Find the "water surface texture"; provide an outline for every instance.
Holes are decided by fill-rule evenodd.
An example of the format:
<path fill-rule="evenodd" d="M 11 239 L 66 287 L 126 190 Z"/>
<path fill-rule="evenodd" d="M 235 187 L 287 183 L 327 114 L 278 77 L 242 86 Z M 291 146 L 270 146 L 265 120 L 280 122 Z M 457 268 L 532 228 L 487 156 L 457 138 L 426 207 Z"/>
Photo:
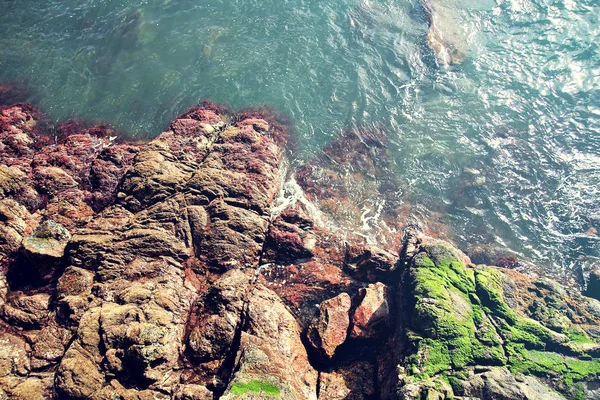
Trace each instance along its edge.
<path fill-rule="evenodd" d="M 448 29 L 466 51 L 465 63 L 449 67 L 440 65 L 426 44 L 428 20 L 421 1 L 347 0 L 135 0 L 1 0 L 0 81 L 23 81 L 33 88 L 31 100 L 56 120 L 74 117 L 107 121 L 130 135 L 145 138 L 157 135 L 175 115 L 206 98 L 238 108 L 268 103 L 291 117 L 299 132 L 297 161 L 308 159 L 346 128 L 373 125 L 386 130 L 396 171 L 404 177 L 397 197 L 425 215 L 439 215 L 462 247 L 477 243 L 505 246 L 542 266 L 546 274 L 560 278 L 598 261 L 600 241 L 591 228 L 600 229 L 600 6 L 596 0 L 438 0 L 444 11 L 439 26 Z"/>

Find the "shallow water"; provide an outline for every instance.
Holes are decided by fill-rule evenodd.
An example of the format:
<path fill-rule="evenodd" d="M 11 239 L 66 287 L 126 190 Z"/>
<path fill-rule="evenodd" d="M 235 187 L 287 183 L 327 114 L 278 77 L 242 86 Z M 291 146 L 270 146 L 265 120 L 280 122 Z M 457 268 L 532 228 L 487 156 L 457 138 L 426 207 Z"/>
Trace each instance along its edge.
<path fill-rule="evenodd" d="M 33 88 L 31 100 L 57 120 L 73 117 L 107 121 L 131 135 L 145 138 L 157 135 L 174 116 L 204 98 L 237 108 L 266 103 L 289 115 L 299 131 L 297 161 L 308 159 L 346 128 L 369 125 L 385 128 L 396 170 L 403 177 L 399 198 L 420 214 L 439 217 L 462 247 L 477 243 L 505 246 L 542 266 L 547 276 L 562 277 L 599 260 L 600 239 L 585 232 L 600 225 L 600 4 L 591 0 L 439 0 L 444 10 L 441 25 L 467 50 L 465 63 L 449 67 L 440 65 L 426 43 L 428 20 L 420 1 L 333 0 L 326 2 L 314 0 L 158 0 L 154 1 L 112 0 L 3 0 L 0 32 L 0 81 L 24 81 Z"/>

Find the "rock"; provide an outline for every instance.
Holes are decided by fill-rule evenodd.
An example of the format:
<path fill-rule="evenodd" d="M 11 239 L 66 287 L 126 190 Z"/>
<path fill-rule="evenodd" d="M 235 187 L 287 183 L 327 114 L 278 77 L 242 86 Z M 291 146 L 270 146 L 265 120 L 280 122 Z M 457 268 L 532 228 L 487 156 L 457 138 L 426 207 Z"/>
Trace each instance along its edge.
<path fill-rule="evenodd" d="M 50 299 L 51 295 L 44 293 L 30 295 L 20 292 L 11 292 L 8 297 L 6 303 L 2 309 L 2 317 L 12 324 L 23 327 L 39 327 L 42 321 L 49 313 Z"/>
<path fill-rule="evenodd" d="M 429 22 L 429 29 L 427 33 L 427 44 L 433 50 L 436 57 L 441 64 L 445 65 L 460 64 L 466 59 L 467 49 L 467 41 L 468 33 L 460 20 L 459 15 L 456 11 L 456 5 L 446 1 L 430 0 L 422 0 L 421 2 L 425 8 Z"/>
<path fill-rule="evenodd" d="M 474 376 L 469 380 L 469 383 L 465 389 L 465 394 L 469 396 L 476 397 L 487 400 L 498 399 L 515 400 L 522 399 L 543 400 L 541 399 L 563 400 L 564 397 L 553 391 L 534 377 L 524 377 L 517 380 L 506 368 L 492 368 L 488 371 Z"/>
<path fill-rule="evenodd" d="M 308 329 L 307 338 L 313 347 L 326 355 L 327 357 L 332 358 L 337 348 L 346 341 L 350 320 L 349 315 L 351 304 L 350 296 L 344 292 L 336 297 L 321 303 L 319 307 L 319 314 L 312 322 Z"/>
<path fill-rule="evenodd" d="M 289 399 L 316 399 L 317 373 L 309 363 L 307 354 L 300 338 L 300 329 L 292 315 L 281 302 L 277 295 L 258 283 L 248 300 L 247 327 L 242 333 L 236 360 L 239 369 L 235 372 L 226 392 L 222 397 L 224 400 L 236 398 L 252 398 L 258 393 L 277 395 Z"/>
<path fill-rule="evenodd" d="M 80 352 L 73 349 L 70 349 L 63 359 L 57 372 L 55 385 L 59 395 L 69 398 L 76 398 L 80 399 L 92 397 L 95 393 L 101 389 L 104 382 L 104 378 L 93 361 L 88 357 Z"/>
<path fill-rule="evenodd" d="M 37 228 L 33 235 L 24 238 L 22 242 L 23 251 L 26 256 L 36 267 L 44 278 L 48 279 L 54 271 L 48 270 L 51 265 L 62 259 L 67 244 L 71 236 L 68 230 L 63 226 L 51 220 L 46 220 Z"/>
<path fill-rule="evenodd" d="M 56 324 L 50 324 L 45 326 L 30 339 L 33 341 L 31 368 L 40 369 L 56 363 L 62 358 L 72 336 L 70 331 Z"/>
<path fill-rule="evenodd" d="M 359 290 L 360 303 L 353 313 L 352 320 L 352 326 L 350 334 L 352 338 L 371 339 L 382 333 L 391 322 L 390 316 L 391 310 L 390 303 L 389 290 L 387 286 L 379 282 L 375 284 L 369 284 L 367 288 Z"/>
<path fill-rule="evenodd" d="M 210 288 L 199 309 L 194 315 L 194 319 L 198 322 L 192 328 L 188 341 L 189 348 L 193 357 L 200 362 L 219 361 L 219 365 L 224 361 L 225 355 L 229 352 L 240 329 L 245 310 L 247 293 L 251 277 L 238 270 L 233 270 L 226 273 Z"/>
<path fill-rule="evenodd" d="M 182 385 L 178 387 L 174 396 L 174 400 L 213 400 L 213 393 L 209 391 L 206 387 L 199 385 L 191 384 L 186 385 Z"/>
<path fill-rule="evenodd" d="M 372 245 L 364 245 L 360 246 L 349 247 L 346 257 L 345 263 L 346 267 L 356 274 L 359 279 L 374 283 L 379 279 L 390 278 L 391 273 L 397 270 L 398 264 L 398 257 L 387 251 Z"/>
<path fill-rule="evenodd" d="M 366 362 L 355 362 L 330 373 L 322 372 L 319 377 L 319 400 L 360 400 L 370 398 L 375 395 L 376 392 L 374 379 L 375 373 L 373 365 Z"/>
<path fill-rule="evenodd" d="M 32 217 L 25 207 L 12 199 L 0 200 L 0 261 L 12 256 L 20 249 L 23 237 L 32 233 Z"/>
<path fill-rule="evenodd" d="M 30 364 L 28 356 L 29 347 L 24 340 L 14 335 L 3 332 L 2 336 L 0 338 L 0 378 L 19 376 L 26 376 L 30 370 Z"/>
<path fill-rule="evenodd" d="M 326 146 L 324 153 L 295 171 L 300 187 L 292 178 L 280 189 L 286 132 L 277 119 L 256 109 L 236 114 L 205 102 L 176 118 L 164 133 L 148 143 L 124 143 L 110 127 L 72 121 L 56 126 L 50 137 L 38 111 L 26 103 L 0 109 L 0 397 L 76 399 L 239 399 L 274 398 L 297 399 L 530 398 L 555 397 L 576 398 L 596 396 L 600 351 L 600 302 L 547 279 L 532 280 L 513 270 L 473 264 L 452 245 L 426 237 L 413 222 L 403 234 L 411 208 L 397 202 L 398 177 L 390 175 L 383 127 L 350 130 Z"/>
<path fill-rule="evenodd" d="M 50 398 L 53 392 L 53 383 L 51 379 L 47 379 L 29 378 L 15 387 L 11 392 L 12 398 L 16 400 L 42 400 Z"/>

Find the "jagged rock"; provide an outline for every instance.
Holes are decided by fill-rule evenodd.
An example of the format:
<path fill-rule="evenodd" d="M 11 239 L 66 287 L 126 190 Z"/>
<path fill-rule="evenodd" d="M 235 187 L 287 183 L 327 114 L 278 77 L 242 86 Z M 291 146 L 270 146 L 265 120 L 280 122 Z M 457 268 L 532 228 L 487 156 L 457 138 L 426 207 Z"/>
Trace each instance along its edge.
<path fill-rule="evenodd" d="M 0 201 L 0 262 L 17 252 L 21 246 L 23 237 L 32 233 L 31 223 L 33 218 L 26 208 L 12 199 L 4 199 Z"/>
<path fill-rule="evenodd" d="M 387 251 L 372 245 L 349 247 L 346 257 L 345 266 L 351 270 L 362 280 L 374 283 L 380 279 L 389 278 L 390 273 L 394 272 L 398 267 L 398 257 Z"/>
<path fill-rule="evenodd" d="M 53 385 L 52 376 L 47 374 L 48 375 L 44 379 L 32 378 L 27 379 L 13 388 L 10 392 L 12 399 L 19 400 L 42 400 L 50 398 L 54 392 Z"/>
<path fill-rule="evenodd" d="M 0 378 L 20 376 L 26 376 L 30 370 L 30 363 L 28 355 L 29 345 L 22 339 L 9 333 L 3 332 L 0 338 Z"/>
<path fill-rule="evenodd" d="M 316 400 L 317 373 L 309 363 L 307 354 L 300 338 L 300 329 L 295 319 L 276 294 L 258 283 L 248 300 L 247 328 L 242 331 L 236 361 L 239 369 L 235 373 L 222 399 L 253 398 L 258 393 L 277 395 L 287 399 L 297 399 Z"/>
<path fill-rule="evenodd" d="M 209 391 L 206 387 L 199 385 L 190 384 L 188 385 L 182 385 L 178 387 L 174 395 L 174 400 L 213 400 L 213 393 Z"/>
<path fill-rule="evenodd" d="M 301 215 L 299 211 L 293 208 L 286 208 L 271 224 L 265 244 L 263 255 L 263 262 L 268 263 L 275 263 L 284 265 L 308 260 L 313 257 L 315 248 L 316 240 L 311 230 L 313 226 L 313 222 L 309 219 Z"/>
<path fill-rule="evenodd" d="M 351 338 L 371 339 L 382 333 L 391 322 L 391 311 L 389 292 L 388 287 L 382 283 L 379 282 L 375 284 L 369 284 L 367 288 L 363 288 L 359 289 L 359 293 L 360 303 L 353 313 L 352 320 L 352 327 L 350 332 Z"/>
<path fill-rule="evenodd" d="M 56 375 L 56 389 L 59 395 L 69 398 L 89 398 L 102 388 L 105 379 L 92 359 L 84 352 L 79 351 L 72 348 L 66 354 L 62 360 Z"/>
<path fill-rule="evenodd" d="M 63 257 L 68 242 L 71 237 L 70 232 L 62 225 L 51 220 L 46 220 L 39 225 L 33 235 L 23 238 L 22 243 L 22 251 L 43 279 L 49 279 L 54 273 L 54 268 Z"/>
<path fill-rule="evenodd" d="M 236 335 L 240 332 L 242 320 L 244 316 L 247 298 L 247 294 L 250 283 L 251 277 L 239 270 L 231 270 L 223 275 L 211 288 L 199 304 L 200 308 L 193 316 L 197 323 L 193 326 L 188 340 L 189 349 L 194 358 L 200 362 L 220 361 L 216 364 L 220 367 L 224 359 L 231 349 Z"/>
<path fill-rule="evenodd" d="M 40 369 L 56 363 L 62 358 L 72 336 L 69 330 L 51 322 L 50 324 L 45 326 L 39 331 L 34 331 L 30 333 L 29 338 L 32 343 L 31 362 L 32 368 Z"/>
<path fill-rule="evenodd" d="M 308 329 L 307 337 L 312 346 L 323 353 L 329 358 L 333 357 L 335 351 L 346 339 L 350 322 L 349 318 L 349 314 L 351 306 L 351 300 L 349 294 L 343 293 L 333 298 L 322 302 L 319 307 L 319 314 L 312 322 Z"/>
<path fill-rule="evenodd" d="M 49 313 L 50 299 L 50 295 L 45 293 L 30 295 L 20 292 L 11 292 L 8 297 L 6 303 L 3 307 L 1 312 L 3 318 L 12 324 L 23 327 L 38 327 L 42 321 Z"/>
<path fill-rule="evenodd" d="M 231 399 L 236 398 L 349 399 L 541 398 L 562 395 L 566 398 L 593 398 L 600 373 L 600 302 L 546 279 L 532 280 L 512 270 L 472 265 L 467 257 L 447 244 L 427 239 L 423 234 L 406 232 L 404 246 L 400 250 L 407 211 L 395 199 L 396 178 L 389 173 L 384 136 L 378 127 L 347 132 L 329 144 L 323 154 L 295 172 L 305 194 L 291 179 L 280 192 L 283 130 L 274 118 L 251 111 L 237 114 L 206 103 L 176 118 L 165 132 L 149 143 L 122 143 L 111 128 L 71 121 L 54 128 L 55 139 L 47 135 L 39 112 L 27 104 L 0 108 L 0 398 L 108 399 Z"/>

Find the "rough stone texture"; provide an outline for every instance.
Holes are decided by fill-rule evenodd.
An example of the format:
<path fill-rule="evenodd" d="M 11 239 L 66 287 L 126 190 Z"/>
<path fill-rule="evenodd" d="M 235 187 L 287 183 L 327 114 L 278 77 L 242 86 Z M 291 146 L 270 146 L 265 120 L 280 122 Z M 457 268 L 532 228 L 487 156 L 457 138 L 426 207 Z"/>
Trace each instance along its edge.
<path fill-rule="evenodd" d="M 597 398 L 600 369 L 600 302 L 545 279 L 532 280 L 514 270 L 476 265 L 452 246 L 407 230 L 406 211 L 393 194 L 398 178 L 389 173 L 383 130 L 374 127 L 347 132 L 326 146 L 325 153 L 289 175 L 298 179 L 283 179 L 285 129 L 272 117 L 255 110 L 236 114 L 205 103 L 176 118 L 166 131 L 148 143 L 124 143 L 111 128 L 70 121 L 54 126 L 29 104 L 0 107 L 0 399 L 171 399 L 186 400 L 227 399 L 414 399 L 477 398 L 486 399 Z M 586 293 L 594 297 L 594 275 Z"/>
<path fill-rule="evenodd" d="M 318 400 L 360 400 L 368 398 L 373 398 L 376 394 L 374 378 L 374 367 L 370 363 L 364 362 L 354 362 L 349 365 L 342 367 L 335 371 L 331 372 L 322 372 L 320 375 L 320 388 Z"/>
<path fill-rule="evenodd" d="M 309 341 L 314 348 L 320 351 L 330 358 L 334 355 L 336 349 L 345 342 L 347 335 L 350 322 L 349 315 L 351 304 L 351 299 L 348 294 L 342 293 L 334 298 L 327 300 L 320 304 L 318 317 L 313 320 L 309 326 L 307 336 Z"/>
<path fill-rule="evenodd" d="M 391 322 L 391 312 L 389 290 L 383 283 L 370 284 L 367 288 L 360 288 L 359 293 L 360 303 L 354 312 L 352 319 L 351 337 L 355 338 L 368 339 L 374 338 L 385 330 Z"/>

